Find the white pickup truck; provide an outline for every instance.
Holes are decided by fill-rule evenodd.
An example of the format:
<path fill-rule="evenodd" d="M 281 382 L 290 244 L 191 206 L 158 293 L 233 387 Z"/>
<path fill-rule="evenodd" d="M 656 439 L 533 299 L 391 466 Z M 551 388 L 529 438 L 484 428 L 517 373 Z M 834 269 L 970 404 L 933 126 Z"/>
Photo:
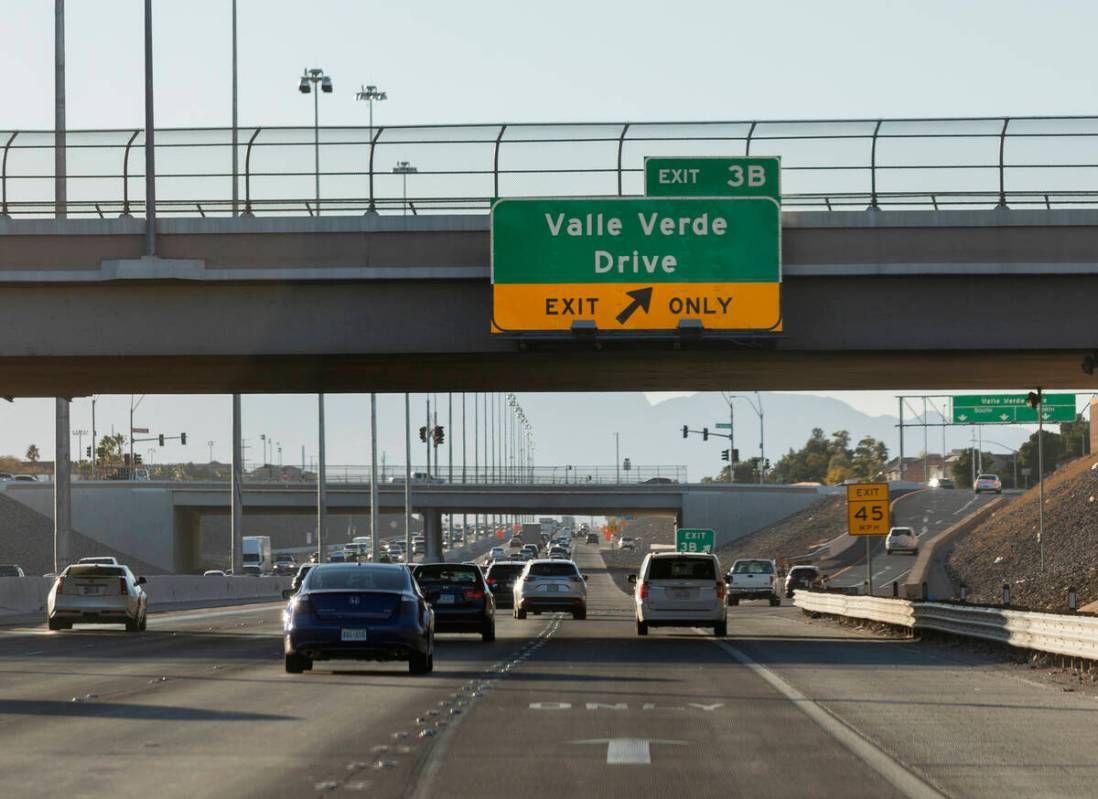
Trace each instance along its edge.
<path fill-rule="evenodd" d="M 775 561 L 764 559 L 737 559 L 732 565 L 726 577 L 728 605 L 738 605 L 741 599 L 768 599 L 771 606 L 780 605 L 780 582 Z"/>

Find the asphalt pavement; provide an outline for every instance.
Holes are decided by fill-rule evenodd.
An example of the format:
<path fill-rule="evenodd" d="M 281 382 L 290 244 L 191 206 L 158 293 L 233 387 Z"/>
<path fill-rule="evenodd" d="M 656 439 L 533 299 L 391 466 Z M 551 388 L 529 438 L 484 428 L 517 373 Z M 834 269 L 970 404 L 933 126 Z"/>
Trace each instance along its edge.
<path fill-rule="evenodd" d="M 470 635 L 439 635 L 433 675 L 411 677 L 403 664 L 319 663 L 311 674 L 287 675 L 282 670 L 279 634 L 282 603 L 157 615 L 144 635 L 88 626 L 54 633 L 39 627 L 0 629 L 0 767 L 6 796 L 294 797 L 336 795 L 466 797 L 519 793 L 525 797 L 806 796 L 1091 796 L 1098 758 L 1090 744 L 1098 707 L 1092 698 L 1018 676 L 992 661 L 805 618 L 797 609 L 750 602 L 729 609 L 729 638 L 717 639 L 701 629 L 659 629 L 637 638 L 628 596 L 612 584 L 594 547 L 579 545 L 576 560 L 589 577 L 589 616 L 582 622 L 552 614 L 517 620 L 501 613 L 494 644 Z"/>
<path fill-rule="evenodd" d="M 971 491 L 947 489 L 923 489 L 902 496 L 893 502 L 893 526 L 908 526 L 914 529 L 922 546 L 996 497 L 988 493 L 974 495 Z M 907 552 L 887 554 L 884 547 L 884 537 L 867 537 L 874 595 L 892 596 L 892 583 L 903 580 L 914 565 L 916 556 Z M 866 559 L 863 543 L 855 543 L 860 555 L 856 562 L 831 576 L 829 584 L 835 588 L 863 586 L 867 578 Z"/>

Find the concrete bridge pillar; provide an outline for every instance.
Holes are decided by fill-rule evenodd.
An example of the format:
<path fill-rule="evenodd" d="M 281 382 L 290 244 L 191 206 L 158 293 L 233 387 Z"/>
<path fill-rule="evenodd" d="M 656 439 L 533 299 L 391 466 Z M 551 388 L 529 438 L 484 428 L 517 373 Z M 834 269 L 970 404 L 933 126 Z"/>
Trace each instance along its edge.
<path fill-rule="evenodd" d="M 422 510 L 426 548 L 425 562 L 439 562 L 443 560 L 442 539 L 442 513 L 438 510 L 429 508 Z"/>

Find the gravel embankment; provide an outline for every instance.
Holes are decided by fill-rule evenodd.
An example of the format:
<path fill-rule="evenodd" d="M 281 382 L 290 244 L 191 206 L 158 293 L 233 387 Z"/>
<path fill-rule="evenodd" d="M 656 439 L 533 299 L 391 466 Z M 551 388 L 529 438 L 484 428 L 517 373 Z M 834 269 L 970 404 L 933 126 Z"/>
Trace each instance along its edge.
<path fill-rule="evenodd" d="M 53 571 L 53 520 L 0 493 L 0 563 L 12 563 L 21 566 L 28 576 L 41 575 Z M 104 545 L 73 530 L 70 536 L 70 555 L 72 560 L 97 555 L 114 556 L 131 567 L 136 574 L 146 575 L 163 573 L 164 571 Z"/>
<path fill-rule="evenodd" d="M 1087 456 L 1062 467 L 1045 480 L 1044 545 L 1045 568 L 1040 569 L 1040 545 L 1037 540 L 1039 503 L 1037 489 L 1033 488 L 979 526 L 954 545 L 946 565 L 951 578 L 968 586 L 970 601 L 991 604 L 1000 603 L 1003 583 L 1011 585 L 1011 605 L 1046 610 L 1061 610 L 1066 607 L 1068 588 L 1077 588 L 1079 607 L 1098 600 L 1098 457 Z"/>
<path fill-rule="evenodd" d="M 846 532 L 845 499 L 843 495 L 823 496 L 803 509 L 772 524 L 718 548 L 717 554 L 723 566 L 727 567 L 738 558 L 765 558 L 779 560 L 792 560 L 808 553 L 838 536 Z"/>

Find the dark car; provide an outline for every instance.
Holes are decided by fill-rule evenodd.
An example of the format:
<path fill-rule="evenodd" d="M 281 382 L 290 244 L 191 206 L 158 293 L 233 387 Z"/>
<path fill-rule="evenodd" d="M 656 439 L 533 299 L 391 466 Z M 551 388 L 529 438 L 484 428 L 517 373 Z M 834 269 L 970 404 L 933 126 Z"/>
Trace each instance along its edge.
<path fill-rule="evenodd" d="M 21 566 L 14 564 L 0 564 L 0 577 L 21 577 L 25 576 Z"/>
<path fill-rule="evenodd" d="M 585 540 L 586 544 L 599 544 L 599 535 L 594 532 L 587 532 Z"/>
<path fill-rule="evenodd" d="M 284 576 L 294 574 L 298 568 L 295 560 L 291 557 L 277 556 L 274 562 L 272 570 L 273 574 L 277 576 Z"/>
<path fill-rule="evenodd" d="M 309 572 L 315 565 L 315 563 L 307 563 L 300 566 L 292 581 L 292 589 L 295 593 L 300 590 L 302 583 Z"/>
<path fill-rule="evenodd" d="M 525 567 L 525 562 L 509 561 L 496 561 L 489 566 L 486 576 L 486 582 L 494 598 L 497 607 L 509 608 L 513 606 L 513 584 Z"/>
<path fill-rule="evenodd" d="M 788 573 L 785 580 L 785 596 L 792 599 L 795 590 L 812 588 L 817 585 L 821 577 L 820 572 L 817 567 L 808 565 L 799 565 L 791 568 Z"/>
<path fill-rule="evenodd" d="M 454 563 L 418 564 L 413 571 L 413 575 L 421 591 L 435 612 L 435 627 L 437 632 L 471 632 L 480 633 L 484 642 L 495 640 L 495 604 L 492 594 L 478 566 L 474 564 Z"/>
<path fill-rule="evenodd" d="M 295 674 L 312 669 L 314 661 L 341 659 L 386 661 L 407 660 L 411 674 L 424 674 L 433 671 L 434 613 L 416 585 L 408 569 L 399 565 L 360 563 L 356 564 L 317 564 L 310 570 L 284 614 L 284 651 L 286 672 Z"/>

